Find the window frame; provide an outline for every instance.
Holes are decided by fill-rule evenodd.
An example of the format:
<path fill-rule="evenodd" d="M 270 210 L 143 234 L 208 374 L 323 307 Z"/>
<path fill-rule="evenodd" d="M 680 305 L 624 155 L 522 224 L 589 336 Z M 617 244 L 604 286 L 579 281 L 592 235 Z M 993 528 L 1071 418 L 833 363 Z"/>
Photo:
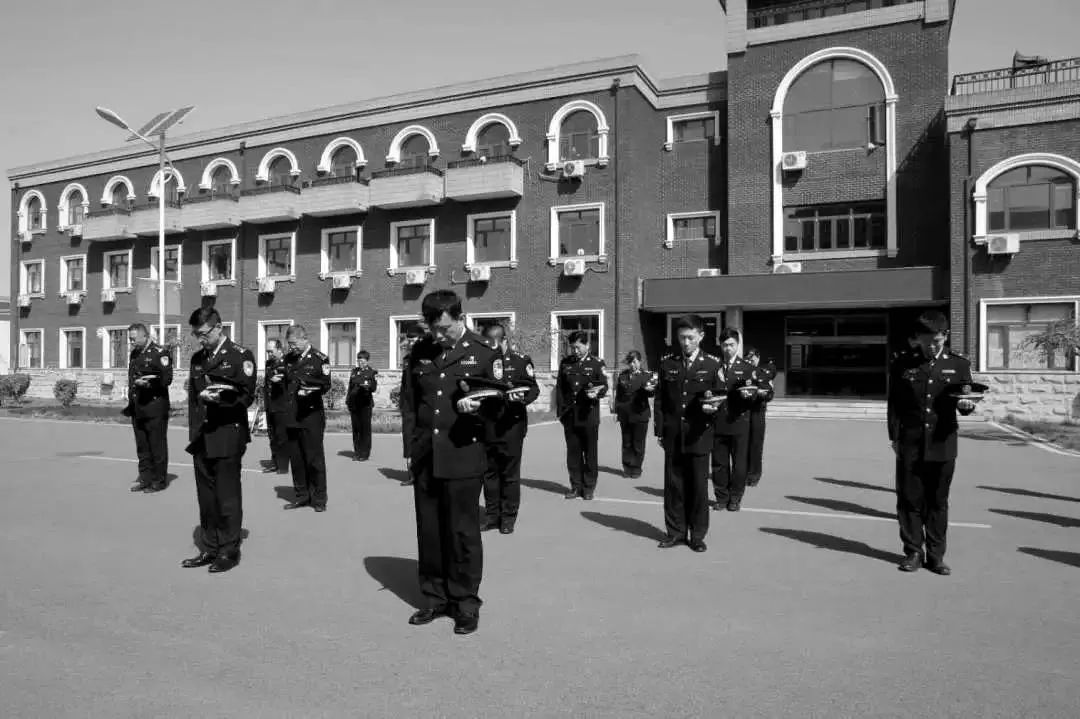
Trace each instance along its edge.
<path fill-rule="evenodd" d="M 819 205 L 791 206 L 782 207 L 782 217 L 781 236 L 784 261 L 798 261 L 820 259 L 842 259 L 868 257 L 880 257 L 890 255 L 890 250 L 888 246 L 890 222 L 888 215 L 888 203 L 883 200 L 842 203 L 827 203 Z M 880 202 L 884 203 L 882 218 L 885 246 L 876 248 L 869 247 L 857 248 L 853 246 L 845 249 L 835 247 L 835 236 L 833 249 L 823 250 L 804 250 L 800 248 L 793 251 L 786 250 L 786 237 L 787 211 L 793 209 L 815 209 L 847 206 L 849 210 L 848 217 L 853 218 L 854 214 L 850 209 L 856 205 L 873 203 Z M 841 215 L 825 215 L 834 219 L 841 217 Z M 820 221 L 820 217 L 815 216 L 815 222 Z M 815 245 L 817 240 L 817 235 L 815 231 Z M 850 237 L 853 243 L 853 233 Z"/>
<path fill-rule="evenodd" d="M 395 371 L 400 371 L 404 369 L 400 364 L 402 358 L 398 356 L 400 348 L 398 323 L 405 321 L 413 321 L 423 323 L 423 317 L 419 314 L 412 315 L 390 315 L 388 318 L 389 338 L 388 345 L 388 370 Z"/>
<path fill-rule="evenodd" d="M 88 271 L 87 273 L 88 258 L 88 254 L 77 254 L 73 255 L 64 255 L 59 258 L 59 275 L 58 296 L 64 297 L 70 292 L 80 292 L 83 297 L 87 297 Z M 82 272 L 83 276 L 82 281 L 83 286 L 81 290 L 73 290 L 68 288 L 69 272 L 68 261 L 78 259 L 82 261 Z"/>
<path fill-rule="evenodd" d="M 976 226 L 973 240 L 978 245 L 985 244 L 990 236 L 1014 234 L 1021 240 L 1056 239 L 1072 239 L 1080 236 L 1080 163 L 1061 156 L 1036 153 L 1029 153 L 1008 158 L 986 172 L 977 180 L 973 196 L 975 207 Z M 1071 180 L 1073 192 L 1073 218 L 1074 228 L 1050 228 L 1019 230 L 990 230 L 990 217 L 991 209 L 990 196 L 994 183 L 1007 173 L 1032 167 L 1042 167 L 1058 171 Z"/>
<path fill-rule="evenodd" d="M 715 210 L 696 211 L 668 213 L 666 217 L 666 234 L 664 245 L 665 249 L 673 249 L 676 240 L 675 233 L 675 221 L 683 219 L 704 219 L 713 218 L 715 225 L 715 232 L 714 243 L 722 242 L 721 225 L 721 211 Z"/>
<path fill-rule="evenodd" d="M 435 217 L 413 220 L 396 221 L 390 223 L 390 240 L 389 244 L 390 258 L 390 264 L 388 271 L 390 275 L 399 274 L 411 270 L 423 270 L 431 272 L 436 271 L 437 267 L 435 263 L 434 250 L 436 234 L 436 226 Z M 403 227 L 418 226 L 425 224 L 429 225 L 429 235 L 426 254 L 429 262 L 425 265 L 400 265 L 398 260 L 397 237 L 398 230 Z"/>
<path fill-rule="evenodd" d="M 602 109 L 595 104 L 586 100 L 573 100 L 566 103 L 557 110 L 552 117 L 546 137 L 547 141 L 547 162 L 545 166 L 548 171 L 553 171 L 561 164 L 561 129 L 563 121 L 570 115 L 578 111 L 587 111 L 593 115 L 597 123 L 598 145 L 598 157 L 582 159 L 586 166 L 594 165 L 601 168 L 605 167 L 609 163 L 608 147 L 609 133 L 610 129 Z"/>
<path fill-rule="evenodd" d="M 575 317 L 598 316 L 598 337 L 597 346 L 592 354 L 601 359 L 605 359 L 605 311 L 601 309 L 575 309 L 573 310 L 558 310 L 550 312 L 549 370 L 553 372 L 558 368 L 561 359 L 559 342 L 560 322 L 560 317 Z"/>
<path fill-rule="evenodd" d="M 211 283 L 218 286 L 232 286 L 236 284 L 237 271 L 236 260 L 236 254 L 237 238 L 222 239 L 203 240 L 201 250 L 201 280 L 202 284 Z M 227 244 L 230 246 L 230 279 L 210 279 L 209 251 L 211 247 Z"/>
<path fill-rule="evenodd" d="M 29 347 L 29 343 L 25 340 L 28 333 L 35 333 L 39 336 L 41 352 L 38 365 L 34 366 L 31 362 L 28 355 L 26 369 L 44 369 L 45 365 L 45 332 L 44 328 L 19 328 L 19 363 L 21 368 L 21 348 L 24 346 Z"/>
<path fill-rule="evenodd" d="M 356 235 L 356 267 L 347 273 L 351 276 L 359 278 L 362 274 L 363 226 L 358 224 L 348 226 L 328 227 L 321 229 L 320 262 L 320 278 L 324 280 L 335 274 L 346 272 L 344 271 L 334 271 L 330 270 L 329 242 L 331 234 L 355 231 Z"/>
<path fill-rule="evenodd" d="M 164 340 L 158 337 L 156 333 L 159 327 L 157 323 L 148 324 L 148 329 L 151 339 L 157 343 L 160 347 L 165 347 Z M 177 323 L 165 323 L 166 330 L 172 329 L 176 329 L 178 343 L 182 343 L 184 339 L 183 335 L 181 334 L 184 330 L 184 325 Z M 173 364 L 175 369 L 183 369 L 183 363 L 179 344 L 175 352 L 171 355 Z M 232 323 L 223 323 L 223 325 L 228 324 Z"/>
<path fill-rule="evenodd" d="M 516 326 L 516 311 L 494 311 L 492 312 L 466 312 L 465 317 L 466 325 L 470 331 L 478 332 L 474 320 L 479 319 L 508 319 L 507 330 L 510 333 Z"/>
<path fill-rule="evenodd" d="M 323 352 L 329 356 L 329 326 L 332 324 L 340 324 L 353 323 L 355 326 L 355 346 L 349 364 L 345 365 L 336 365 L 331 362 L 331 367 L 335 369 L 346 369 L 354 366 L 356 353 L 362 348 L 361 340 L 362 334 L 362 318 L 358 317 L 333 317 L 320 319 L 320 347 Z"/>
<path fill-rule="evenodd" d="M 21 260 L 19 267 L 19 289 L 18 294 L 21 296 L 27 296 L 31 298 L 45 298 L 47 290 L 46 275 L 46 262 L 45 258 L 37 258 L 29 260 Z M 40 270 L 41 286 L 39 291 L 35 292 L 28 291 L 28 275 L 27 268 L 32 265 L 40 265 Z"/>
<path fill-rule="evenodd" d="M 58 368 L 62 370 L 81 369 L 86 369 L 87 361 L 87 350 L 86 327 L 59 327 L 58 332 L 59 359 Z M 69 366 L 67 356 L 68 348 L 68 333 L 77 332 L 81 334 L 82 340 L 82 361 L 80 366 Z"/>
<path fill-rule="evenodd" d="M 505 267 L 514 268 L 518 267 L 517 246 L 517 234 L 516 209 L 500 211 L 466 214 L 466 260 L 464 268 L 467 272 L 474 266 L 484 266 L 494 268 L 501 268 Z M 497 218 L 506 216 L 510 217 L 510 225 L 509 258 L 505 260 L 476 262 L 476 242 L 475 221 L 480 220 Z"/>
<path fill-rule="evenodd" d="M 871 145 L 877 146 L 885 143 L 876 141 L 882 137 L 881 127 L 884 116 L 884 109 L 888 92 L 882 79 L 871 65 L 860 59 L 849 57 L 834 56 L 825 58 L 805 68 L 788 85 L 781 111 L 783 113 L 779 127 L 785 152 L 805 151 L 807 155 L 864 150 Z M 882 99 L 873 103 L 853 104 L 836 106 L 832 104 L 810 110 L 787 112 L 786 107 L 791 92 L 807 74 L 826 63 L 830 66 L 829 101 L 833 101 L 836 82 L 835 65 L 839 62 L 847 62 L 860 66 L 877 81 L 880 87 Z M 794 143 L 790 148 L 786 139 L 786 124 L 789 119 L 813 113 L 829 113 L 830 127 L 837 127 L 832 114 L 841 110 L 862 110 L 863 125 L 862 130 L 864 135 L 860 143 L 834 148 L 832 134 L 828 147 L 817 147 L 812 149 L 804 143 Z"/>
<path fill-rule="evenodd" d="M 549 256 L 549 264 L 554 266 L 561 262 L 572 259 L 578 259 L 589 261 L 606 262 L 607 257 L 605 253 L 606 237 L 606 210 L 604 202 L 590 202 L 570 205 L 553 206 L 550 210 L 550 222 L 549 233 L 550 237 Z M 594 209 L 599 210 L 599 230 L 598 253 L 594 255 L 559 255 L 559 215 L 564 212 L 577 212 Z"/>
<path fill-rule="evenodd" d="M 86 215 L 89 210 L 89 194 L 80 183 L 72 183 L 62 191 L 58 205 L 57 230 L 63 231 L 85 223 Z M 76 203 L 82 210 L 82 217 L 80 222 L 69 222 L 73 206 L 71 200 L 74 193 L 79 193 L 82 198 L 82 202 Z"/>
<path fill-rule="evenodd" d="M 257 324 L 257 344 L 256 367 L 262 367 L 265 371 L 266 353 L 266 340 L 267 342 L 266 330 L 266 326 L 287 325 L 291 327 L 296 324 L 295 319 L 273 319 L 269 320 L 259 320 Z"/>
<path fill-rule="evenodd" d="M 110 353 L 111 347 L 109 337 L 109 331 L 123 331 L 126 348 L 123 356 L 130 358 L 131 346 L 130 341 L 127 334 L 128 330 L 128 325 L 108 325 L 106 326 L 101 326 L 98 331 L 102 342 L 101 367 L 105 370 L 126 370 L 128 366 L 115 366 L 110 364 Z"/>
<path fill-rule="evenodd" d="M 296 280 L 297 275 L 296 260 L 296 231 L 282 233 L 262 234 L 258 235 L 257 279 L 273 279 L 278 282 L 287 281 L 291 282 Z M 279 240 L 288 238 L 290 261 L 289 274 L 277 275 L 268 275 L 267 258 L 267 243 L 272 240 Z"/>
<path fill-rule="evenodd" d="M 183 286 L 182 280 L 183 256 L 183 243 L 168 244 L 165 247 L 166 251 L 175 248 L 177 252 L 177 276 L 176 280 L 179 286 Z M 156 281 L 158 278 L 158 262 L 155 261 L 155 254 L 160 249 L 156 244 L 150 247 L 149 259 L 150 279 Z"/>
<path fill-rule="evenodd" d="M 722 138 L 719 111 L 700 111 L 666 116 L 666 139 L 664 145 L 665 151 L 672 151 L 675 144 L 684 144 L 675 142 L 675 125 L 682 122 L 707 119 L 711 119 L 714 124 L 714 132 L 712 138 L 712 146 L 721 146 Z"/>
<path fill-rule="evenodd" d="M 978 334 L 978 356 L 977 371 L 985 373 L 1032 374 L 1075 374 L 1080 372 L 1080 353 L 1074 355 L 1071 369 L 1048 368 L 1050 367 L 1013 369 L 1004 368 L 990 369 L 988 361 L 989 338 L 987 316 L 989 307 L 1003 305 L 1008 306 L 1042 304 L 1073 304 L 1074 321 L 1080 324 L 1080 294 L 1072 295 L 1020 297 L 979 298 Z"/>
<path fill-rule="evenodd" d="M 133 291 L 134 282 L 133 271 L 133 248 L 129 248 L 125 250 L 113 250 L 103 252 L 102 281 L 102 289 L 109 289 L 119 293 L 125 292 L 129 293 Z M 124 286 L 113 286 L 110 272 L 109 259 L 113 256 L 127 255 L 127 277 L 128 283 Z"/>
<path fill-rule="evenodd" d="M 38 190 L 32 188 L 23 194 L 16 213 L 18 230 L 19 234 L 26 233 L 32 236 L 46 234 L 48 227 L 47 205 L 44 195 Z M 39 202 L 39 209 L 34 213 L 30 213 L 30 202 L 35 199 Z M 37 219 L 40 223 L 40 227 L 34 227 L 32 215 L 37 214 Z"/>

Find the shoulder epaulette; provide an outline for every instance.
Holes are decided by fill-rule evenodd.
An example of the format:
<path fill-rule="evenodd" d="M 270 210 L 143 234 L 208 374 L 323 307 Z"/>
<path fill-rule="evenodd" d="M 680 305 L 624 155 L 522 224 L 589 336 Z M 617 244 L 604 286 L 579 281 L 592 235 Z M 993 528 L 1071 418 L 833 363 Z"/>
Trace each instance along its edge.
<path fill-rule="evenodd" d="M 709 359 L 716 361 L 721 361 L 720 358 L 714 355 L 708 353 L 704 353 L 704 356 Z"/>

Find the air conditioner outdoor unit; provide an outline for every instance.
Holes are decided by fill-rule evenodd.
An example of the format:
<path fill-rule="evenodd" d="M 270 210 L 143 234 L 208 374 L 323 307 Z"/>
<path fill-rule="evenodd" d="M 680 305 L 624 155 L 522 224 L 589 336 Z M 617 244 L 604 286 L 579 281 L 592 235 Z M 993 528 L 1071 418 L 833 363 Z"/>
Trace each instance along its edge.
<path fill-rule="evenodd" d="M 563 164 L 562 171 L 562 175 L 564 179 L 581 178 L 585 176 L 585 165 L 584 161 L 576 160 L 578 161 L 567 161 Z"/>
<path fill-rule="evenodd" d="M 18 307 L 31 307 L 31 300 L 30 295 L 26 294 L 18 295 Z"/>
<path fill-rule="evenodd" d="M 807 165 L 807 153 L 804 151 L 783 152 L 781 159 L 781 166 L 784 171 L 797 171 L 806 169 Z"/>
<path fill-rule="evenodd" d="M 699 268 L 697 271 L 697 277 L 715 277 L 721 275 L 720 269 L 714 268 Z"/>
<path fill-rule="evenodd" d="M 262 294 L 271 294 L 275 292 L 276 287 L 276 283 L 275 279 L 268 277 L 261 277 L 258 281 L 258 291 Z"/>
<path fill-rule="evenodd" d="M 352 279 L 350 275 L 345 273 L 337 273 L 332 275 L 332 285 L 333 289 L 350 289 Z"/>
<path fill-rule="evenodd" d="M 201 293 L 202 297 L 217 297 L 217 284 L 212 282 L 203 282 L 201 285 Z"/>
<path fill-rule="evenodd" d="M 83 233 L 83 224 L 76 224 L 74 225 L 70 225 L 65 228 L 65 233 L 70 237 L 81 237 Z"/>
<path fill-rule="evenodd" d="M 81 305 L 83 295 L 81 291 L 74 290 L 76 291 L 68 291 L 66 294 L 66 300 L 69 305 Z"/>
<path fill-rule="evenodd" d="M 482 265 L 478 265 L 470 268 L 469 275 L 470 282 L 489 282 L 491 277 L 491 270 L 490 266 Z"/>
<path fill-rule="evenodd" d="M 802 269 L 802 262 L 788 262 L 786 263 L 780 263 L 773 267 L 773 274 L 801 273 Z"/>
<path fill-rule="evenodd" d="M 991 255 L 1015 254 L 1019 252 L 1020 246 L 1019 234 L 1015 233 L 1008 233 L 1008 234 L 989 236 L 986 243 L 987 253 Z"/>
<path fill-rule="evenodd" d="M 31 242 L 33 237 L 33 233 L 29 230 L 25 230 L 18 233 L 18 239 L 23 242 Z"/>
<path fill-rule="evenodd" d="M 115 303 L 116 299 L 116 293 L 115 289 L 109 288 L 104 288 L 101 292 L 101 301 L 104 303 Z"/>
<path fill-rule="evenodd" d="M 577 259 L 572 259 L 564 261 L 563 270 L 563 274 L 567 276 L 584 276 L 586 269 L 586 265 L 585 260 Z"/>
<path fill-rule="evenodd" d="M 424 285 L 426 281 L 427 273 L 425 269 L 412 269 L 405 272 L 405 283 L 408 285 Z"/>

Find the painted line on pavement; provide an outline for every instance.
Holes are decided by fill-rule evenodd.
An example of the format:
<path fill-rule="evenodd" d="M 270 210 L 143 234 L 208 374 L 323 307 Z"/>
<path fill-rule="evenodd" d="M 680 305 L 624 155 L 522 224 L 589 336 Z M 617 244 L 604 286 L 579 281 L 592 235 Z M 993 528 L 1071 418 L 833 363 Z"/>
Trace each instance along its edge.
<path fill-rule="evenodd" d="M 1075 458 L 1080 458 L 1080 452 L 1067 449 L 1019 429 L 1012 426 L 994 421 L 990 421 L 989 424 L 998 429 L 1019 439 L 1023 439 L 1027 441 L 1027 446 L 1034 447 L 1057 455 Z"/>
<path fill-rule="evenodd" d="M 137 463 L 138 459 L 128 458 L 120 458 L 92 455 L 76 455 L 65 459 L 91 460 L 130 463 Z M 277 474 L 273 472 L 265 472 L 262 470 L 247 468 L 241 468 L 242 472 L 262 474 Z M 191 463 L 168 462 L 168 466 L 173 467 L 185 467 L 193 469 Z"/>

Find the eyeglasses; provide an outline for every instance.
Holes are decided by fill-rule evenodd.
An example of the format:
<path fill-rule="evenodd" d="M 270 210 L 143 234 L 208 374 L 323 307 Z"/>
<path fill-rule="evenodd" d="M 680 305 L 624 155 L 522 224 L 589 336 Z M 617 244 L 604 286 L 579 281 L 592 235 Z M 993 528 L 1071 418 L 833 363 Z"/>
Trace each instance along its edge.
<path fill-rule="evenodd" d="M 220 327 L 216 326 L 205 330 L 193 330 L 191 335 L 198 339 L 202 339 L 208 337 L 216 330 Z"/>

